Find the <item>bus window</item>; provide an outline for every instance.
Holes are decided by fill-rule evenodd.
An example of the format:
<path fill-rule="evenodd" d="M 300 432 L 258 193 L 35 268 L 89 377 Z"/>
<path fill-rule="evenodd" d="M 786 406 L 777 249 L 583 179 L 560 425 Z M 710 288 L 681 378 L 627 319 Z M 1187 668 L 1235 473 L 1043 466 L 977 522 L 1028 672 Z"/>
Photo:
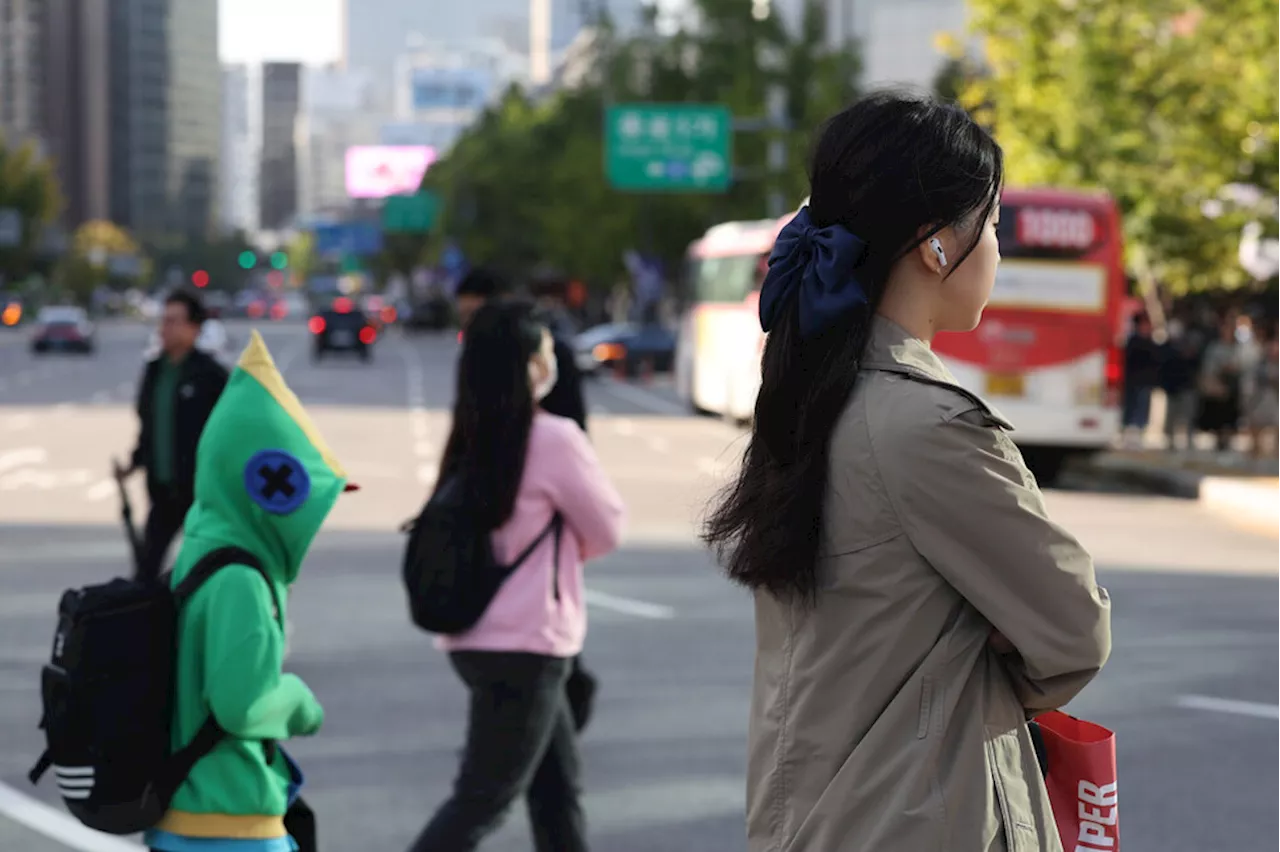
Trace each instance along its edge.
<path fill-rule="evenodd" d="M 694 297 L 696 302 L 742 303 L 758 285 L 757 271 L 759 258 L 755 254 L 705 258 L 697 262 L 697 272 L 694 281 Z"/>

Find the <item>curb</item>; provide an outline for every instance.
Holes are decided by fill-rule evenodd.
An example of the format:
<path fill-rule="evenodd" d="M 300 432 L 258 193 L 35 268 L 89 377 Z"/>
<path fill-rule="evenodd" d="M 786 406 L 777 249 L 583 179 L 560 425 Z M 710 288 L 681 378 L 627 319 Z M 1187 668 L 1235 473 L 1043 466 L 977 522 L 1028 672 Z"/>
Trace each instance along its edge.
<path fill-rule="evenodd" d="M 1222 476 L 1168 468 L 1135 460 L 1101 454 L 1090 462 L 1089 468 L 1116 482 L 1150 494 L 1197 501 L 1207 509 L 1240 522 L 1275 533 L 1280 527 L 1280 480 L 1273 476 Z"/>

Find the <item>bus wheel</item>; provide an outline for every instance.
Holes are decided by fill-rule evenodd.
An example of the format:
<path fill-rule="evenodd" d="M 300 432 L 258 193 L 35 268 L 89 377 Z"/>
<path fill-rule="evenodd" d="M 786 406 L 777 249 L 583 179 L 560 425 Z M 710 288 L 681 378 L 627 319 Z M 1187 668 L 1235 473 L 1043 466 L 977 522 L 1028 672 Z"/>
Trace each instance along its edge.
<path fill-rule="evenodd" d="M 1067 457 L 1067 452 L 1062 449 L 1050 447 L 1030 447 L 1022 449 L 1023 459 L 1041 487 L 1050 487 L 1054 485 L 1060 474 Z"/>

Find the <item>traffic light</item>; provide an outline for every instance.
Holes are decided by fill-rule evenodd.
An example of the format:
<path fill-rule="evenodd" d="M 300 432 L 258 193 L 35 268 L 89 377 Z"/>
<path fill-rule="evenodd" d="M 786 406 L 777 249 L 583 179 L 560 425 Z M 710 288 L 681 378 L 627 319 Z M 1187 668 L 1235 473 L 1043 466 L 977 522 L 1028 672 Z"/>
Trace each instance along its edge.
<path fill-rule="evenodd" d="M 240 253 L 239 258 L 239 264 L 242 269 L 247 270 L 253 269 L 257 261 L 256 255 L 253 251 L 247 250 Z"/>
<path fill-rule="evenodd" d="M 209 273 L 204 270 L 197 270 L 192 273 L 191 280 L 195 287 L 199 288 L 203 288 L 208 285 L 210 278 Z"/>
<path fill-rule="evenodd" d="M 282 251 L 276 251 L 271 256 L 270 260 L 272 268 L 276 270 L 283 270 L 287 268 L 288 264 L 288 258 L 286 253 Z"/>

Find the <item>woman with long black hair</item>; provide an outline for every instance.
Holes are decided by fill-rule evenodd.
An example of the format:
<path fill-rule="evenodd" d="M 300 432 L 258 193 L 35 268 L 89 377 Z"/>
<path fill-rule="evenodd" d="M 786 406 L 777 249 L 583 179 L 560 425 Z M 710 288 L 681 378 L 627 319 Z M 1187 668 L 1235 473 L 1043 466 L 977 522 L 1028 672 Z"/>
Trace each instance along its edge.
<path fill-rule="evenodd" d="M 1047 517 L 1041 493 L 1007 432 L 1012 427 L 982 399 L 960 386 L 929 346 L 935 334 L 975 329 L 994 284 L 1003 153 L 990 135 L 958 107 L 890 92 L 864 98 L 826 123 L 810 164 L 811 198 L 778 237 L 759 303 L 766 340 L 753 430 L 742 470 L 708 521 L 705 537 L 718 551 L 731 578 L 755 592 L 757 647 L 748 757 L 748 837 L 752 852 L 919 851 L 1058 852 L 1061 847 L 1026 720 L 1068 702 L 1099 671 L 1110 651 L 1110 602 L 1083 547 Z"/>
<path fill-rule="evenodd" d="M 494 556 L 505 565 L 533 544 L 533 550 L 501 587 L 477 624 L 465 633 L 438 639 L 470 693 L 468 731 L 462 763 L 451 797 L 438 811 L 411 848 L 416 852 L 468 852 L 496 828 L 517 798 L 526 797 L 537 852 L 584 852 L 587 848 L 582 810 L 576 732 L 564 685 L 587 632 L 582 563 L 617 548 L 623 523 L 622 499 L 606 478 L 586 436 L 572 420 L 543 412 L 537 405 L 555 383 L 557 370 L 552 338 L 526 304 L 500 303 L 482 306 L 468 324 L 458 368 L 457 397 L 438 482 L 462 481 L 484 524 L 493 529 Z"/>

